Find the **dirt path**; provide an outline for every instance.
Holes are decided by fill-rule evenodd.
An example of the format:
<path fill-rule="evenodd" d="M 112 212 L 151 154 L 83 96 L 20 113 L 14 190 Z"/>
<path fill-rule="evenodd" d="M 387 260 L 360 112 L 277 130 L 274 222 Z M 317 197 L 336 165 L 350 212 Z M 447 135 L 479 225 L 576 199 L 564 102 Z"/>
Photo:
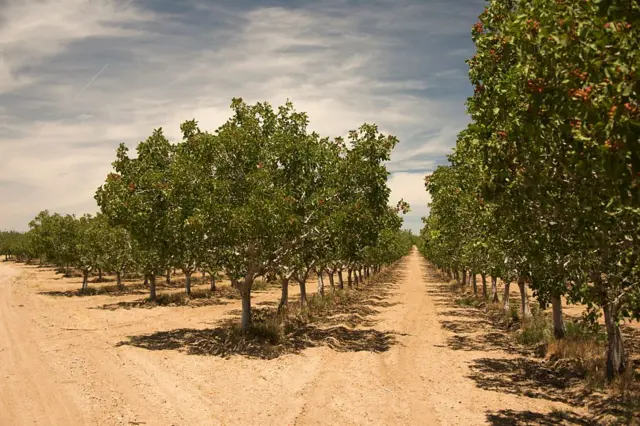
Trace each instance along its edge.
<path fill-rule="evenodd" d="M 536 418 L 553 410 L 576 411 L 560 399 L 525 396 L 526 392 L 488 384 L 503 372 L 487 370 L 487 365 L 506 365 L 520 356 L 469 342 L 492 340 L 491 330 L 469 311 L 451 305 L 443 284 L 431 274 L 416 251 L 400 262 L 387 300 L 372 300 L 372 309 L 379 311 L 370 327 L 359 327 L 363 337 L 382 347 L 381 352 L 359 351 L 336 351 L 325 346 L 307 349 L 298 355 L 287 355 L 268 361 L 236 356 L 229 358 L 188 355 L 180 344 L 187 337 L 207 329 L 239 307 L 239 302 L 194 308 L 186 307 L 162 307 L 151 309 L 112 310 L 95 309 L 105 304 L 141 296 L 103 296 L 58 298 L 42 295 L 41 291 L 76 286 L 57 279 L 53 273 L 11 264 L 0 265 L 0 424 L 198 425 L 257 424 L 264 425 L 377 424 L 455 425 L 498 424 L 500 420 Z M 117 344 L 131 336 L 158 335 L 163 344 L 153 350 Z M 256 302 L 277 301 L 279 289 L 256 294 Z"/>
<path fill-rule="evenodd" d="M 27 310 L 14 299 L 12 289 L 16 275 L 15 270 L 3 267 L 0 271 L 0 425 L 38 423 L 71 424 L 78 419 L 77 413 L 65 386 L 50 375 L 49 357 L 37 346 L 42 337 L 40 328 L 35 326 Z"/>

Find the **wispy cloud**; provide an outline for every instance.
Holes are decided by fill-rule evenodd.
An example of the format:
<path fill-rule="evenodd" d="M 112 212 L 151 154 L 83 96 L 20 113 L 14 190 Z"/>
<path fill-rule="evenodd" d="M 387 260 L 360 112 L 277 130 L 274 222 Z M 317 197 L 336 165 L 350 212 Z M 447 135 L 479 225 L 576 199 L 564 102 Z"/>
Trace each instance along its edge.
<path fill-rule="evenodd" d="M 462 77 L 466 72 L 463 56 L 450 53 L 471 48 L 469 29 L 484 6 L 484 1 L 405 1 L 375 0 L 361 8 L 345 0 L 321 2 L 267 1 L 210 2 L 190 0 L 177 4 L 168 0 L 45 0 L 34 2 L 11 0 L 0 11 L 0 44 L 5 60 L 0 62 L 0 156 L 4 161 L 0 173 L 0 198 L 10 200 L 0 211 L 0 227 L 24 228 L 29 219 L 43 207 L 77 214 L 96 210 L 92 194 L 109 170 L 117 143 L 125 142 L 132 146 L 149 135 L 152 129 L 162 126 L 170 137 L 179 138 L 179 123 L 195 117 L 203 128 L 214 129 L 228 119 L 230 98 L 240 96 L 251 102 L 264 100 L 279 104 L 290 98 L 298 109 L 308 112 L 312 129 L 328 136 L 341 135 L 367 121 L 401 138 L 390 164 L 394 195 L 407 188 L 424 194 L 420 173 L 440 163 L 454 142 L 456 133 L 467 124 L 464 101 L 470 90 Z M 419 213 L 412 214 L 406 222 L 418 230 Z"/>

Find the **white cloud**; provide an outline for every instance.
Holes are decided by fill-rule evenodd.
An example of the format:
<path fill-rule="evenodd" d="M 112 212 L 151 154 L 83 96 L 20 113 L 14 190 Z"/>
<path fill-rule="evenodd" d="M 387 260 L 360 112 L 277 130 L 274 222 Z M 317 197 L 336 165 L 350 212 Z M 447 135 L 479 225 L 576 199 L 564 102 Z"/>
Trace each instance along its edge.
<path fill-rule="evenodd" d="M 411 229 L 414 233 L 418 233 L 421 226 L 420 218 L 427 215 L 429 210 L 428 205 L 431 201 L 430 195 L 426 190 L 424 184 L 424 177 L 427 173 L 410 173 L 401 172 L 391 174 L 388 181 L 388 185 L 392 192 L 390 199 L 390 204 L 394 205 L 401 199 L 409 203 L 411 208 L 411 213 L 405 219 L 405 227 Z"/>
<path fill-rule="evenodd" d="M 432 169 L 435 161 L 428 156 L 443 156 L 449 151 L 459 130 L 466 124 L 462 95 L 430 97 L 428 92 L 451 83 L 456 90 L 461 84 L 435 75 L 439 72 L 451 73 L 458 59 L 430 71 L 446 54 L 423 59 L 426 68 L 409 71 L 408 64 L 416 59 L 415 50 L 424 43 L 409 38 L 423 27 L 422 17 L 429 16 L 428 34 L 444 37 L 468 33 L 468 25 L 451 11 L 438 17 L 444 3 L 417 2 L 390 10 L 382 1 L 356 14 L 341 0 L 314 4 L 311 8 L 255 7 L 242 10 L 211 3 L 191 1 L 197 8 L 187 16 L 163 13 L 160 7 L 172 2 L 157 1 L 157 10 L 143 9 L 142 2 L 122 0 L 54 0 L 30 1 L 10 0 L 0 11 L 0 48 L 4 53 L 0 66 L 0 155 L 4 159 L 0 174 L 0 197 L 6 201 L 0 211 L 0 227 L 22 228 L 40 208 L 80 213 L 96 210 L 92 195 L 110 168 L 117 144 L 124 141 L 132 148 L 159 126 L 172 139 L 180 138 L 179 123 L 195 117 L 203 128 L 212 130 L 228 119 L 230 98 L 240 96 L 249 102 L 265 100 L 277 105 L 290 98 L 298 110 L 308 112 L 311 129 L 328 136 L 339 136 L 367 121 L 401 138 L 388 169 L 392 171 Z M 420 173 L 395 173 L 390 181 L 394 198 L 414 199 L 416 205 L 426 204 L 419 194 L 425 195 Z M 108 62 L 109 66 L 82 92 L 84 87 Z M 466 11 L 462 6 L 455 6 L 456 14 Z M 414 209 L 414 220 L 422 210 Z"/>

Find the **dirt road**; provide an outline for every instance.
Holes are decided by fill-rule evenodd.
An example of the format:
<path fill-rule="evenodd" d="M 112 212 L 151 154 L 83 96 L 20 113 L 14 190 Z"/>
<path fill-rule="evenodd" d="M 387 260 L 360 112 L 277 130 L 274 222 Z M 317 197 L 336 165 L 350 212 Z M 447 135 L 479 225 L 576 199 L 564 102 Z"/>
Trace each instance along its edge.
<path fill-rule="evenodd" d="M 269 361 L 236 356 L 226 359 L 213 356 L 189 355 L 178 346 L 165 345 L 156 351 L 117 343 L 132 337 L 165 331 L 172 336 L 187 336 L 210 328 L 240 306 L 238 301 L 203 307 L 159 307 L 152 309 L 100 309 L 105 304 L 138 298 L 142 296 L 51 297 L 40 292 L 77 288 L 79 281 L 59 280 L 52 271 L 0 262 L 0 424 L 15 425 L 132 425 L 297 424 L 301 425 L 342 424 L 390 424 L 441 425 L 512 424 L 498 421 L 535 419 L 554 410 L 582 414 L 560 398 L 544 398 L 500 381 L 501 374 L 509 374 L 491 366 L 508 366 L 521 358 L 512 352 L 476 343 L 499 339 L 472 312 L 451 304 L 444 285 L 432 275 L 416 251 L 401 261 L 391 284 L 391 295 L 372 307 L 378 311 L 371 326 L 362 330 L 363 334 L 390 342 L 380 351 L 336 351 L 325 346 L 307 349 L 300 354 L 285 355 Z M 277 288 L 257 295 L 254 304 L 278 300 Z"/>

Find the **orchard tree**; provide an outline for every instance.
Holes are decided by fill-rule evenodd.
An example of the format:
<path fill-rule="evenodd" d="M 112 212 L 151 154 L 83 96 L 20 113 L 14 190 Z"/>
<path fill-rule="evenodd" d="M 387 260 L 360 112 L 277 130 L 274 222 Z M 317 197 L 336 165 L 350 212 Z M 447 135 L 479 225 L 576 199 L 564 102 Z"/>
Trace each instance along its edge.
<path fill-rule="evenodd" d="M 514 245 L 515 265 L 521 277 L 527 274 L 539 298 L 550 297 L 554 308 L 554 319 L 558 317 L 559 297 L 567 291 L 569 298 L 603 309 L 609 338 L 607 372 L 609 379 L 625 369 L 625 358 L 617 320 L 625 316 L 635 316 L 639 281 L 637 263 L 640 244 L 636 237 L 640 217 L 638 128 L 640 109 L 638 105 L 639 4 L 630 1 L 570 2 L 540 1 L 492 1 L 472 33 L 479 52 L 470 62 L 470 76 L 477 92 L 469 102 L 469 109 L 477 127 L 485 159 L 487 196 L 501 207 L 497 211 L 515 234 L 529 243 Z M 556 324 L 556 334 L 562 334 L 561 325 Z"/>
<path fill-rule="evenodd" d="M 157 129 L 147 140 L 137 144 L 137 158 L 129 158 L 128 148 L 122 143 L 117 151 L 116 159 L 113 163 L 114 172 L 108 175 L 105 184 L 98 189 L 95 197 L 102 211 L 112 226 L 120 226 L 128 231 L 137 244 L 138 263 L 145 275 L 149 278 L 150 290 L 150 301 L 156 301 L 156 276 L 163 273 L 170 264 L 172 236 L 170 224 L 170 204 L 168 197 L 170 190 L 170 173 L 174 148 L 164 136 L 161 129 Z"/>

